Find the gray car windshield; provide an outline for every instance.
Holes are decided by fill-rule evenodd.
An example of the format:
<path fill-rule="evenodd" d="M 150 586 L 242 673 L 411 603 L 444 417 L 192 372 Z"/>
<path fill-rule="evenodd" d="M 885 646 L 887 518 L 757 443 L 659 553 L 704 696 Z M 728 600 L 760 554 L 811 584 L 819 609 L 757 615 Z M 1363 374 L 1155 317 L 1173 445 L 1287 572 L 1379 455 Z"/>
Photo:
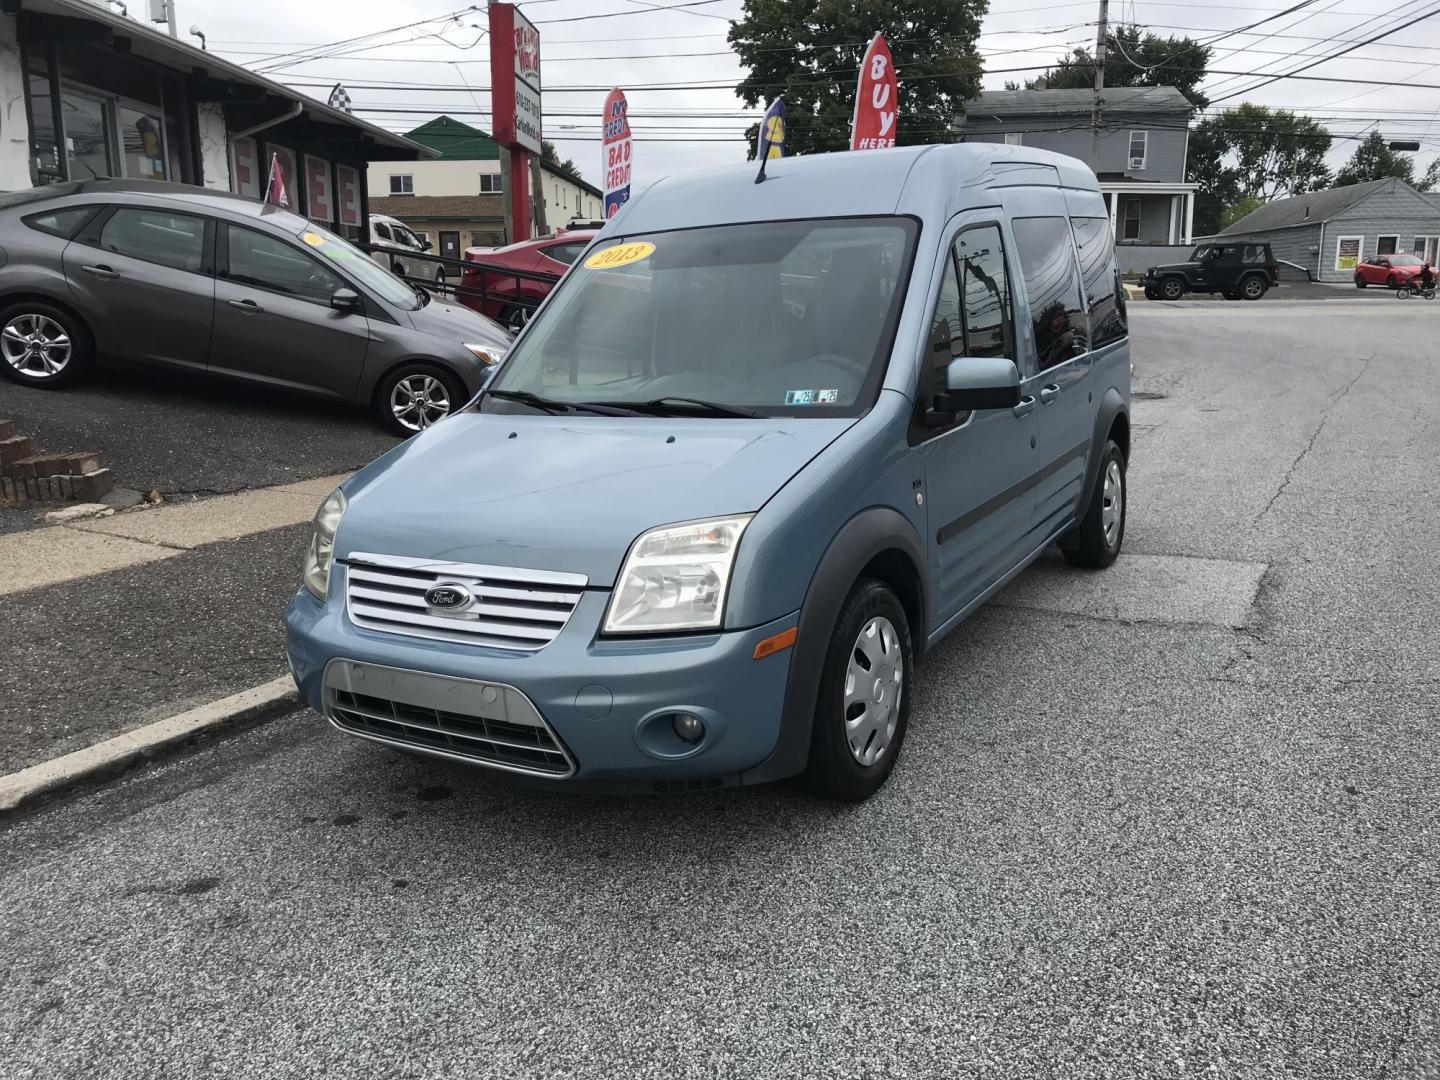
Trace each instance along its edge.
<path fill-rule="evenodd" d="M 376 263 L 363 251 L 342 238 L 312 223 L 300 235 L 300 239 L 328 262 L 339 267 L 349 276 L 388 302 L 404 309 L 411 310 L 420 306 L 416 292 L 411 286 Z"/>
<path fill-rule="evenodd" d="M 601 245 L 577 264 L 508 357 L 481 406 L 488 411 L 527 411 L 549 404 L 647 405 L 650 411 L 724 415 L 709 405 L 761 416 L 857 415 L 873 404 L 889 353 L 918 226 L 909 218 L 883 217 L 749 223 L 626 236 Z"/>

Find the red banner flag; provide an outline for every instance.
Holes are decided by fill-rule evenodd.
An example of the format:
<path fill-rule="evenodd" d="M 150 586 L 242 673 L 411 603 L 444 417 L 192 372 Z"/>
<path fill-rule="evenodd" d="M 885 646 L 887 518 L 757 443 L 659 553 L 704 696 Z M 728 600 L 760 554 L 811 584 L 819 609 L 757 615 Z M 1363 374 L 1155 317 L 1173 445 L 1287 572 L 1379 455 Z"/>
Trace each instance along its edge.
<path fill-rule="evenodd" d="M 290 203 L 285 187 L 283 174 L 277 156 L 272 152 L 272 160 L 265 195 L 263 201 L 285 209 L 289 209 Z"/>
<path fill-rule="evenodd" d="M 866 51 L 860 68 L 852 126 L 851 149 L 887 148 L 896 146 L 898 107 L 898 86 L 892 57 L 882 34 L 876 33 Z"/>

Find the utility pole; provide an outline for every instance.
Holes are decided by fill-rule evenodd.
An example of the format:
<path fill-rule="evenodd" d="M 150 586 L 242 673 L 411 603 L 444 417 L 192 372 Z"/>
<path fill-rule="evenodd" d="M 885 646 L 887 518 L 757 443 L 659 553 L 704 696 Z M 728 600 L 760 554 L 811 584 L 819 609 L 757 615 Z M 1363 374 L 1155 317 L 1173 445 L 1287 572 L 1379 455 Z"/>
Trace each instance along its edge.
<path fill-rule="evenodd" d="M 1109 0 L 1099 0 L 1099 7 L 1095 53 L 1094 94 L 1092 109 L 1089 144 L 1088 163 L 1093 172 L 1098 173 L 1098 148 L 1102 98 L 1108 34 L 1108 12 Z"/>

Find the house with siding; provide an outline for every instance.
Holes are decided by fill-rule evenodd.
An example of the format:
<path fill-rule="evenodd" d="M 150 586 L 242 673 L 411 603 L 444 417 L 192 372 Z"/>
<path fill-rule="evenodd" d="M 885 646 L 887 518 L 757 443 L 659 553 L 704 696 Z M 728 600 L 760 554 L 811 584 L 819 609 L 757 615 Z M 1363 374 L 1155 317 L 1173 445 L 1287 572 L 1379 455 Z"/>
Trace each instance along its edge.
<path fill-rule="evenodd" d="M 1102 93 L 1096 171 L 1118 245 L 1188 245 L 1191 238 L 1195 184 L 1185 181 L 1189 125 L 1194 108 L 1177 88 L 1163 87 L 1106 88 Z M 984 92 L 967 102 L 962 131 L 964 140 L 1034 146 L 1088 161 L 1093 90 L 1040 89 Z"/>
<path fill-rule="evenodd" d="M 1440 205 L 1434 196 L 1421 193 L 1401 179 L 1395 177 L 1308 193 L 1268 203 L 1230 225 L 1213 239 L 1268 241 L 1276 258 L 1308 268 L 1316 280 L 1334 282 L 1352 281 L 1358 262 L 1378 255 L 1412 253 L 1435 264 L 1440 243 Z"/>

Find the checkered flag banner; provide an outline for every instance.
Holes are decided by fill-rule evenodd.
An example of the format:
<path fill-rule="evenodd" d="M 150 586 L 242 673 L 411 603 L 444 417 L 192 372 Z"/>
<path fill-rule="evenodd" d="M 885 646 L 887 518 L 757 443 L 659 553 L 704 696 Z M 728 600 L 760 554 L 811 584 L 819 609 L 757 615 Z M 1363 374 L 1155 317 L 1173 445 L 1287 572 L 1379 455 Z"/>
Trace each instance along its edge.
<path fill-rule="evenodd" d="M 329 95 L 327 103 L 331 106 L 349 113 L 353 112 L 351 97 L 342 85 L 337 82 Z"/>

